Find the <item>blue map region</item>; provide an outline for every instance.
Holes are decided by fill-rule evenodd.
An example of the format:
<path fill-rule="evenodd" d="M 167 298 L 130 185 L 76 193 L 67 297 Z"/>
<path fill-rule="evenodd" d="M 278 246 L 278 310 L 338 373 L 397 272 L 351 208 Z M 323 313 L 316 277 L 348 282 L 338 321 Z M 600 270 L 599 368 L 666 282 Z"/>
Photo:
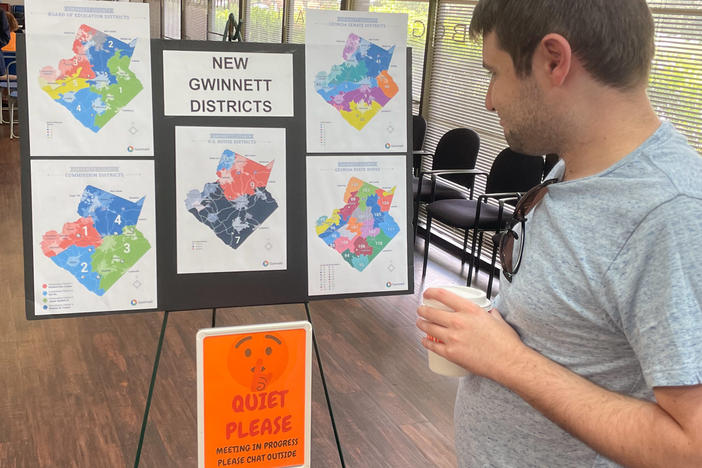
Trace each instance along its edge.
<path fill-rule="evenodd" d="M 328 88 L 321 88 L 317 91 L 319 95 L 323 97 L 326 101 L 330 101 L 333 97 L 342 94 L 348 93 L 357 89 L 364 83 L 362 82 L 354 82 L 347 81 L 334 85 Z M 374 78 L 365 80 L 371 86 L 377 86 L 377 80 Z"/>
<path fill-rule="evenodd" d="M 94 222 L 94 226 L 101 236 L 116 235 L 122 234 L 123 226 L 133 226 L 137 224 L 143 205 L 145 197 L 136 202 L 130 201 L 90 185 L 87 185 L 83 193 L 77 210 L 79 215 L 83 217 L 92 217 Z"/>
<path fill-rule="evenodd" d="M 67 270 L 82 284 L 89 290 L 101 297 L 105 293 L 104 289 L 100 288 L 100 275 L 92 269 L 92 257 L 96 250 L 94 246 L 86 247 L 80 247 L 73 245 L 62 252 L 50 258 L 56 265 Z"/>
<path fill-rule="evenodd" d="M 101 95 L 96 93 L 90 88 L 84 88 L 74 92 L 64 93 L 57 101 L 65 107 L 85 126 L 96 132 L 101 128 L 95 122 L 96 116 L 104 113 L 107 107 L 103 100 Z"/>
<path fill-rule="evenodd" d="M 229 150 L 224 150 L 223 154 L 221 155 L 219 164 L 216 171 L 226 170 L 230 169 L 234 163 L 236 158 L 236 153 Z"/>
<path fill-rule="evenodd" d="M 376 226 L 386 235 L 391 238 L 398 234 L 400 230 L 400 227 L 388 213 L 382 213 L 382 217 L 376 217 Z"/>
<path fill-rule="evenodd" d="M 92 39 L 84 44 L 87 56 L 96 74 L 99 72 L 103 72 L 110 76 L 111 74 L 108 68 L 107 62 L 114 56 L 116 49 L 120 51 L 121 56 L 127 56 L 131 58 L 133 54 L 136 41 L 133 41 L 133 45 L 128 44 L 112 36 L 109 36 L 99 31 L 95 31 Z M 116 83 L 113 77 L 110 83 Z"/>
<path fill-rule="evenodd" d="M 198 220 L 212 229 L 217 236 L 226 244 L 235 249 L 239 247 L 278 207 L 277 203 L 269 192 L 263 187 L 258 187 L 253 195 L 244 194 L 233 200 L 228 200 L 219 184 L 215 183 L 207 183 L 202 193 L 194 189 L 187 194 L 186 207 Z"/>
<path fill-rule="evenodd" d="M 342 223 L 338 224 L 334 224 L 330 225 L 328 229 L 318 236 L 326 243 L 326 244 L 333 247 L 335 240 L 341 237 L 338 231 L 338 228 L 346 225 L 346 221 L 342 221 Z M 321 220 L 322 221 L 326 219 L 326 217 L 322 217 Z"/>
<path fill-rule="evenodd" d="M 370 261 L 370 257 L 363 255 L 358 256 L 350 256 L 351 265 L 360 272 L 369 265 Z M 347 252 L 351 252 L 347 250 Z"/>
<path fill-rule="evenodd" d="M 373 76 L 377 76 L 383 70 L 389 70 L 390 64 L 395 46 L 392 46 L 390 49 L 386 50 L 379 46 L 372 43 L 364 38 L 360 38 L 360 43 L 354 55 L 356 60 L 365 64 L 368 71 L 368 75 Z"/>

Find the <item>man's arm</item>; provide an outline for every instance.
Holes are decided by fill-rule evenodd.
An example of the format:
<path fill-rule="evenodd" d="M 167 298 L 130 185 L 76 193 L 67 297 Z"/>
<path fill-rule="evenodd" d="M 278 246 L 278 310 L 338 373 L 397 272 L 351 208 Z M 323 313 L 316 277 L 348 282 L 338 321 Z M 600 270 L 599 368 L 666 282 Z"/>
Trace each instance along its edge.
<path fill-rule="evenodd" d="M 627 466 L 702 467 L 702 385 L 683 387 L 657 387 L 654 391 L 658 403 L 648 402 L 609 391 L 592 383 L 523 344 L 514 330 L 504 321 L 496 310 L 486 313 L 469 302 L 443 290 L 429 289 L 424 297 L 438 300 L 459 313 L 451 313 L 423 306 L 419 308 L 418 327 L 443 342 L 422 340 L 425 347 L 464 367 L 473 373 L 489 378 L 509 388 L 552 421 L 610 459 Z"/>

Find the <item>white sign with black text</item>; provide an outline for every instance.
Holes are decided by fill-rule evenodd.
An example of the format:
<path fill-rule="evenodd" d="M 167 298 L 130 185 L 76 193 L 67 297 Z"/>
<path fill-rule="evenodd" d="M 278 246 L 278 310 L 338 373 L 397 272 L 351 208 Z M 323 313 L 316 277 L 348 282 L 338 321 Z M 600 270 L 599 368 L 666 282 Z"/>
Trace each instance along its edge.
<path fill-rule="evenodd" d="M 163 54 L 164 98 L 165 115 L 190 116 L 259 116 L 286 117 L 294 115 L 293 98 L 293 60 L 291 54 L 269 53 L 243 53 L 204 51 L 187 51 L 165 50 Z"/>

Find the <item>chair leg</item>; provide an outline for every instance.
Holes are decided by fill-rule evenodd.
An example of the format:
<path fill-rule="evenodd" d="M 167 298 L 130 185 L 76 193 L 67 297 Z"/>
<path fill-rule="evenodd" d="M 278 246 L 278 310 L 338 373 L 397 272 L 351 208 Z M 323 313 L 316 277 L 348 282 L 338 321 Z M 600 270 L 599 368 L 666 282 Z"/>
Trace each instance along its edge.
<path fill-rule="evenodd" d="M 463 268 L 465 264 L 466 258 L 466 253 L 467 243 L 469 230 L 470 229 L 466 228 L 464 236 L 462 253 L 461 254 L 461 260 L 462 260 L 461 264 L 461 268 Z"/>
<path fill-rule="evenodd" d="M 15 103 L 13 100 L 10 106 L 10 139 L 14 139 L 19 137 L 14 133 L 14 127 L 15 123 L 14 121 Z"/>
<path fill-rule="evenodd" d="M 425 247 L 423 259 L 422 278 L 426 277 L 426 272 L 428 257 L 428 252 L 430 243 L 430 239 L 431 233 L 430 235 L 431 219 L 432 219 L 430 214 L 427 214 L 426 234 L 425 241 Z"/>
<path fill-rule="evenodd" d="M 482 254 L 482 250 L 484 238 L 484 231 L 479 232 L 478 247 L 476 259 L 476 278 L 478 273 L 480 263 L 480 259 Z"/>
<path fill-rule="evenodd" d="M 470 286 L 472 282 L 473 267 L 475 262 L 475 252 L 478 230 L 475 226 L 473 229 L 473 233 L 471 247 L 471 251 L 469 263 L 469 268 L 467 282 L 467 286 Z"/>
<path fill-rule="evenodd" d="M 477 251 L 473 260 L 474 261 L 475 271 L 474 277 L 477 279 L 479 273 L 481 254 L 482 256 L 482 249 L 484 237 L 483 238 L 484 232 L 480 231 L 478 235 L 478 240 Z"/>
<path fill-rule="evenodd" d="M 487 290 L 486 294 L 487 298 L 491 298 L 492 285 L 495 272 L 496 257 L 498 248 L 497 245 L 493 243 L 490 272 L 489 273 L 489 278 Z"/>

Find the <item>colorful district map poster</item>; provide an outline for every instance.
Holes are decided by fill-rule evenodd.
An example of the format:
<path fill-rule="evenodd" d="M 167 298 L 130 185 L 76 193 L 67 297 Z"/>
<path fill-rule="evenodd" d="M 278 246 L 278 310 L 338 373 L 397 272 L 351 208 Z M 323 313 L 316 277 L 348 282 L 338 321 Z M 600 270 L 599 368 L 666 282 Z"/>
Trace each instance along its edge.
<path fill-rule="evenodd" d="M 379 155 L 375 156 L 307 156 L 307 219 L 309 295 L 323 295 L 380 292 L 408 289 L 407 251 L 406 156 Z"/>
<path fill-rule="evenodd" d="M 47 315 L 153 309 L 157 306 L 154 162 L 141 160 L 31 160 L 31 170 L 35 316 Z"/>
<path fill-rule="evenodd" d="M 407 101 L 406 57 L 407 15 L 402 14 L 307 10 L 306 29 L 307 153 L 371 152 L 404 152 L 407 148 Z"/>
<path fill-rule="evenodd" d="M 33 0 L 26 7 L 27 81 L 28 91 L 30 156 L 153 156 L 153 137 L 149 13 L 148 4 L 134 3 L 86 1 Z"/>
<path fill-rule="evenodd" d="M 285 128 L 176 127 L 176 194 L 177 232 L 177 274 L 271 270 L 283 270 L 287 269 L 286 250 L 286 161 Z"/>

